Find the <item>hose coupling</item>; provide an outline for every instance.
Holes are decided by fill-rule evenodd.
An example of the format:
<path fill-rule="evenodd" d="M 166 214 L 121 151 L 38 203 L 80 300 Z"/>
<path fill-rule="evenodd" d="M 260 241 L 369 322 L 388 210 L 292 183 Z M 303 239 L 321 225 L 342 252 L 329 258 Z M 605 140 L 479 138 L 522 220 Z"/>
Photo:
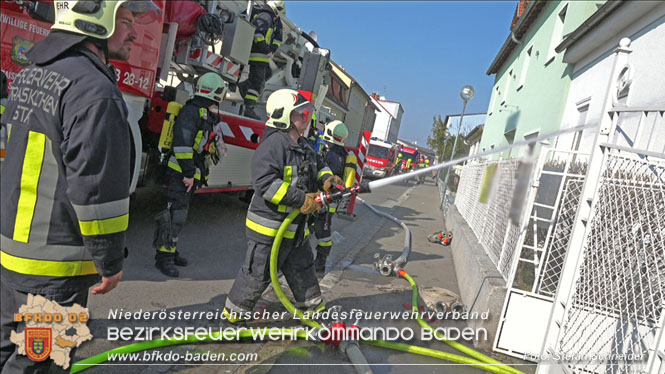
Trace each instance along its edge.
<path fill-rule="evenodd" d="M 384 276 L 389 276 L 396 273 L 396 267 L 395 262 L 392 261 L 392 255 L 388 254 L 383 256 L 379 253 L 375 253 L 374 256 L 375 261 L 373 265 L 375 270 L 379 271 L 380 274 Z"/>

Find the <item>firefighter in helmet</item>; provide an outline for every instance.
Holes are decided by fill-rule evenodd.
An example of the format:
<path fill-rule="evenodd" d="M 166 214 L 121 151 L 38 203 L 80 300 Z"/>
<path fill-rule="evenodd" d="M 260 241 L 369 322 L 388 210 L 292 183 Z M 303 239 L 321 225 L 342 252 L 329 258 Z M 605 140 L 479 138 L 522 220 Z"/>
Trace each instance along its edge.
<path fill-rule="evenodd" d="M 399 151 L 396 158 L 394 172 L 395 175 L 400 173 L 401 171 L 403 159 L 403 154 Z"/>
<path fill-rule="evenodd" d="M 125 250 L 125 234 L 129 220 L 129 198 L 132 160 L 130 128 L 127 119 L 128 112 L 108 59 L 129 60 L 137 32 L 134 25 L 157 20 L 161 11 L 152 1 L 56 1 L 55 21 L 48 36 L 33 47 L 27 54 L 33 64 L 24 68 L 14 79 L 1 124 L 12 129 L 2 170 L 1 189 L 1 313 L 0 372 L 5 373 L 48 373 L 53 360 L 35 361 L 18 353 L 19 347 L 10 340 L 16 330 L 23 338 L 24 322 L 14 322 L 14 315 L 27 301 L 30 294 L 43 296 L 64 306 L 87 305 L 89 288 L 101 280 L 101 284 L 92 288 L 92 295 L 105 294 L 114 289 L 121 279 Z M 18 92 L 41 98 L 40 102 L 22 100 Z M 74 356 L 73 348 L 67 361 Z"/>
<path fill-rule="evenodd" d="M 293 222 L 286 232 L 281 246 L 278 267 L 283 273 L 295 297 L 296 307 L 320 310 L 325 307 L 314 270 L 312 253 L 308 239 L 307 216 L 322 209 L 315 199 L 317 190 L 322 189 L 327 191 L 332 188 L 332 173 L 311 148 L 303 134 L 309 128 L 314 106 L 295 90 L 281 89 L 271 94 L 266 105 L 269 118 L 259 146 L 255 152 L 251 162 L 252 184 L 255 192 L 247 212 L 246 229 L 248 244 L 246 259 L 236 278 L 225 303 L 224 314 L 229 322 L 236 323 L 249 318 L 259 298 L 270 283 L 269 267 L 272 244 L 282 222 L 293 209 L 300 209 L 301 214 Z"/>
<path fill-rule="evenodd" d="M 422 155 L 421 155 L 417 164 L 417 169 L 419 169 L 426 168 L 428 163 L 427 161 L 426 163 L 426 157 Z M 422 174 L 418 176 L 418 183 L 420 184 L 424 183 L 425 179 L 425 175 L 423 174 Z"/>
<path fill-rule="evenodd" d="M 190 201 L 194 191 L 199 187 L 206 185 L 211 157 L 215 163 L 221 138 L 215 131 L 215 127 L 221 120 L 213 111 L 224 99 L 228 90 L 227 83 L 216 73 L 210 72 L 203 75 L 197 80 L 195 94 L 182 108 L 175 121 L 173 128 L 173 145 L 167 171 L 168 177 L 167 208 L 156 216 L 156 227 L 153 245 L 156 251 L 155 258 L 155 266 L 164 274 L 170 277 L 179 277 L 179 270 L 174 266 L 186 266 L 188 262 L 178 251 L 178 237 L 186 221 Z"/>
<path fill-rule="evenodd" d="M 285 5 L 283 0 L 270 0 L 265 4 L 258 4 L 253 7 L 250 17 L 250 23 L 256 27 L 249 60 L 249 76 L 246 82 L 242 86 L 244 93 L 244 116 L 256 119 L 260 119 L 259 115 L 255 111 L 255 106 L 261 96 L 266 81 L 272 74 L 269 64 L 270 59 L 272 55 L 279 47 L 282 41 L 282 23 L 280 17 L 284 15 L 286 11 Z"/>
<path fill-rule="evenodd" d="M 336 178 L 332 181 L 337 185 L 344 185 L 343 175 L 344 176 L 347 153 L 344 147 L 344 142 L 348 135 L 348 130 L 345 124 L 338 120 L 330 121 L 326 126 L 322 137 L 326 144 L 326 150 L 324 160 Z M 331 227 L 332 217 L 336 211 L 336 207 L 330 206 L 326 212 L 321 212 L 312 215 L 311 221 L 315 235 L 317 239 L 316 256 L 314 264 L 317 275 L 320 276 L 325 273 L 326 260 L 330 253 L 333 244 Z"/>

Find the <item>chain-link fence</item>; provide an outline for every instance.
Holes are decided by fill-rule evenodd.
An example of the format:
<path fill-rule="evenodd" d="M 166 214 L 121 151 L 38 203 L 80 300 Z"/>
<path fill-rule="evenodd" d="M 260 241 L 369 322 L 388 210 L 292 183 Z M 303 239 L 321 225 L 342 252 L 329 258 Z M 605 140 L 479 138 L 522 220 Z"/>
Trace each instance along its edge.
<path fill-rule="evenodd" d="M 518 241 L 517 257 L 511 287 L 551 300 L 556 291 L 572 229 L 584 182 L 588 159 L 588 155 L 580 152 L 552 149 L 543 151 L 545 155 L 536 168 L 538 174 L 534 179 L 538 181 L 534 190 L 533 196 L 526 207 L 529 211 L 522 238 Z"/>
<path fill-rule="evenodd" d="M 503 257 L 513 259 L 513 263 L 506 263 L 505 266 L 511 266 L 510 275 L 494 349 L 499 352 L 522 358 L 527 353 L 534 353 L 541 343 L 548 316 L 543 312 L 550 306 L 557 288 L 562 269 L 567 247 L 580 198 L 588 163 L 588 154 L 577 151 L 544 148 L 534 165 L 534 173 L 531 179 L 524 182 L 519 179 L 514 199 L 521 199 L 525 202 L 524 216 L 519 219 L 521 223 L 520 230 L 515 226 L 510 225 L 509 235 L 515 234 L 515 241 L 507 240 L 503 246 L 511 245 L 515 253 Z M 525 319 L 524 310 L 532 310 L 533 314 Z M 516 340 L 511 338 L 525 334 L 528 329 L 529 335 Z M 521 165 L 523 172 L 530 164 L 530 160 Z M 510 253 L 507 246 L 503 253 Z"/>
<path fill-rule="evenodd" d="M 547 249 L 544 253 L 544 262 L 540 282 L 537 289 L 539 294 L 553 297 L 557 289 L 572 229 L 584 182 L 584 177 L 569 177 L 565 182 L 564 188 L 558 213 L 556 219 L 556 225 L 549 245 Z"/>
<path fill-rule="evenodd" d="M 583 256 L 577 279 L 563 325 L 559 348 L 565 355 L 581 358 L 569 362 L 568 367 L 577 371 L 598 373 L 605 372 L 610 366 L 613 373 L 639 372 L 645 369 L 657 339 L 665 305 L 665 162 L 653 161 L 630 154 L 626 156 L 608 153 L 603 168 L 595 210 L 590 223 L 590 233 L 583 248 Z"/>
<path fill-rule="evenodd" d="M 465 165 L 462 169 L 460 181 L 455 199 L 455 205 L 460 213 L 472 230 L 485 251 L 504 278 L 508 279 L 520 228 L 510 223 L 509 212 L 512 198 L 516 183 L 516 173 L 519 166 L 519 159 L 501 161 L 481 161 Z"/>

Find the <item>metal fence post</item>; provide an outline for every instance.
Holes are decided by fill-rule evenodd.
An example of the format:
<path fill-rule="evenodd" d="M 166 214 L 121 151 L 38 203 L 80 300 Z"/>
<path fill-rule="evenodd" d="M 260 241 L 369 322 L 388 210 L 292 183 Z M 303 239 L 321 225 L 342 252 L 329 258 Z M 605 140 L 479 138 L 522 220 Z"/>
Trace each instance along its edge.
<path fill-rule="evenodd" d="M 619 47 L 614 50 L 615 58 L 602 111 L 603 115 L 597 135 L 592 149 L 582 194 L 577 211 L 569 245 L 565 259 L 558 289 L 555 296 L 546 334 L 541 351 L 543 357 L 556 353 L 557 346 L 561 337 L 561 333 L 576 281 L 579 276 L 579 267 L 583 252 L 583 247 L 589 233 L 587 229 L 587 223 L 591 221 L 602 171 L 605 160 L 605 148 L 600 144 L 607 143 L 616 123 L 610 111 L 613 103 L 613 96 L 612 91 L 622 68 L 628 62 L 630 39 L 624 38 L 619 42 Z M 537 374 L 549 373 L 551 363 L 538 365 Z"/>

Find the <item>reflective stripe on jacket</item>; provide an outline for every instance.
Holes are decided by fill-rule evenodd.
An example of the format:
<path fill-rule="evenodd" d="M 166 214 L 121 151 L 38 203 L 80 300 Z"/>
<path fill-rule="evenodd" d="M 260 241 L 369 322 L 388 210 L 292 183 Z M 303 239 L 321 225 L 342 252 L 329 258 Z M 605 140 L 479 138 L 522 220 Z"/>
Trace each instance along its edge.
<path fill-rule="evenodd" d="M 273 11 L 266 3 L 255 7 L 252 10 L 251 24 L 256 27 L 249 60 L 251 62 L 258 62 L 269 63 L 269 53 L 275 52 L 282 42 L 282 24 L 280 18 L 276 17 Z"/>
<path fill-rule="evenodd" d="M 61 289 L 63 284 L 75 288 L 86 288 L 98 281 L 98 274 L 109 276 L 121 271 L 124 255 L 125 233 L 129 220 L 129 192 L 131 169 L 131 140 L 126 107 L 112 72 L 89 50 L 79 45 L 61 54 L 57 58 L 40 61 L 39 55 L 32 59 L 38 64 L 24 68 L 16 77 L 2 122 L 11 126 L 12 130 L 3 167 L 1 195 L 1 248 L 2 279 L 17 289 L 28 290 Z"/>
<path fill-rule="evenodd" d="M 329 169 L 307 144 L 304 138 L 299 139 L 298 144 L 294 143 L 287 132 L 274 129 L 268 127 L 263 134 L 261 144 L 257 149 L 252 159 L 252 183 L 255 192 L 249 207 L 246 222 L 246 233 L 248 238 L 261 243 L 271 244 L 281 223 L 294 208 L 300 208 L 304 202 L 306 192 L 316 192 L 332 174 Z M 294 221 L 285 235 L 285 241 L 300 241 L 309 234 L 305 224 L 305 217 L 301 214 Z"/>
<path fill-rule="evenodd" d="M 207 144 L 212 141 L 210 138 L 214 126 L 219 120 L 218 116 L 208 111 L 207 107 L 213 104 L 212 100 L 204 98 L 195 95 L 194 98 L 190 99 L 181 110 L 174 124 L 173 145 L 173 152 L 168 162 L 169 168 L 176 172 L 180 173 L 185 177 L 205 181 L 208 176 L 208 167 L 205 159 L 208 155 L 206 151 Z"/>

